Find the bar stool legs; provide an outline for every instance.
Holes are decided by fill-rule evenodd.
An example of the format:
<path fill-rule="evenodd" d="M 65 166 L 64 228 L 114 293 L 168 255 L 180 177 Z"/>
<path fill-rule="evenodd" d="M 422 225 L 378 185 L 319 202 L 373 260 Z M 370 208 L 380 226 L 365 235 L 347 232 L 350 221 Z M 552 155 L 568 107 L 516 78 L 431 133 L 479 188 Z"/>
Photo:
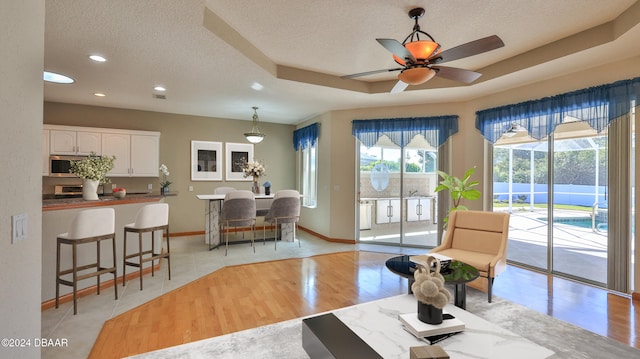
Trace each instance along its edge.
<path fill-rule="evenodd" d="M 56 308 L 59 308 L 60 284 L 73 287 L 73 297 L 74 315 L 77 314 L 77 285 L 79 281 L 92 277 L 96 277 L 97 294 L 100 295 L 100 275 L 109 273 L 113 273 L 113 283 L 115 291 L 115 299 L 118 300 L 117 285 L 117 275 L 115 251 L 115 234 L 92 237 L 78 239 L 69 239 L 61 237 L 57 237 L 56 274 Z M 78 266 L 77 253 L 79 244 L 96 243 L 96 262 L 86 265 Z M 110 239 L 112 243 L 113 261 L 114 265 L 111 267 L 102 267 L 100 257 L 100 251 L 101 241 Z M 72 255 L 72 265 L 70 269 L 61 270 L 61 244 L 66 244 L 71 245 Z M 95 271 L 84 274 L 79 274 L 79 272 L 84 271 L 95 267 Z M 71 273 L 71 281 L 62 278 Z"/>
<path fill-rule="evenodd" d="M 132 266 L 138 268 L 140 289 L 143 290 L 143 275 L 144 263 L 151 261 L 151 268 L 152 276 L 155 276 L 155 268 L 154 261 L 166 258 L 168 267 L 168 277 L 171 281 L 170 248 L 170 241 L 169 226 L 167 225 L 142 229 L 125 227 L 124 232 L 124 238 L 123 245 L 124 249 L 123 254 L 123 286 L 126 286 L 126 266 Z M 127 255 L 127 233 L 138 233 L 138 251 Z M 162 230 L 166 237 L 167 241 L 167 251 L 162 253 L 162 245 L 159 252 L 156 252 L 156 244 L 155 232 L 160 230 Z M 151 249 L 147 250 L 143 250 L 143 234 L 147 232 L 151 232 Z M 130 261 L 131 258 L 136 258 L 136 261 Z"/>
<path fill-rule="evenodd" d="M 118 300 L 117 285 L 116 250 L 114 227 L 115 223 L 115 212 L 113 208 L 100 208 L 80 211 L 72 221 L 67 232 L 57 236 L 56 259 L 56 292 L 55 307 L 59 308 L 60 285 L 72 286 L 74 314 L 77 315 L 77 298 L 78 282 L 96 276 L 97 294 L 100 295 L 100 276 L 109 273 L 113 273 L 113 283 L 115 291 L 115 299 Z M 94 263 L 78 265 L 78 245 L 96 243 L 96 259 Z M 105 240 L 112 240 L 112 267 L 103 267 L 101 261 L 101 243 Z M 62 244 L 71 245 L 72 259 L 71 268 L 61 270 L 61 248 Z M 71 274 L 71 280 L 62 278 Z"/>
<path fill-rule="evenodd" d="M 124 226 L 123 253 L 123 287 L 126 283 L 126 267 L 129 266 L 137 267 L 139 272 L 140 291 L 143 289 L 143 265 L 147 262 L 151 261 L 151 268 L 152 276 L 155 276 L 155 271 L 154 262 L 163 258 L 167 258 L 169 281 L 171 277 L 170 252 L 170 240 L 168 220 L 168 213 L 169 209 L 168 204 L 164 203 L 149 204 L 141 208 L 136 215 L 135 222 Z M 138 233 L 138 252 L 127 254 L 127 233 Z M 167 251 L 162 253 L 162 244 L 158 252 L 156 252 L 156 243 L 155 231 L 162 231 L 166 234 L 167 242 Z M 151 249 L 143 250 L 143 234 L 151 231 Z M 136 260 L 128 260 L 134 258 Z"/>

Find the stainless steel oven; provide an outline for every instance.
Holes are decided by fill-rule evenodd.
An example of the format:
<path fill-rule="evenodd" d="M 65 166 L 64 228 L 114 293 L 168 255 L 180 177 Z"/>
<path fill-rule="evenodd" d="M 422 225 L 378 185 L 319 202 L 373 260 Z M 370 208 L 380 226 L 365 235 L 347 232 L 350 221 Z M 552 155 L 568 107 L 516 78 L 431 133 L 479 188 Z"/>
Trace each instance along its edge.
<path fill-rule="evenodd" d="M 70 173 L 69 172 L 71 161 L 80 160 L 87 157 L 82 156 L 71 156 L 51 155 L 49 159 L 49 177 L 78 177 L 74 174 Z"/>

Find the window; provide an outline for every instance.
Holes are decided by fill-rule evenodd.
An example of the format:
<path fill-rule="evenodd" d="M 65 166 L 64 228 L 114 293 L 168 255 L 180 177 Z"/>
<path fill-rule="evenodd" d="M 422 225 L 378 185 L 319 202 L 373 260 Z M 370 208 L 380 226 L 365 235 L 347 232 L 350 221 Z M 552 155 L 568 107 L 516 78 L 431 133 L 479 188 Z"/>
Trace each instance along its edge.
<path fill-rule="evenodd" d="M 301 175 L 300 176 L 300 181 L 299 186 L 303 195 L 303 200 L 302 205 L 306 207 L 316 208 L 317 204 L 317 167 L 318 163 L 317 158 L 317 145 L 309 146 L 299 151 Z"/>
<path fill-rule="evenodd" d="M 293 142 L 294 148 L 298 153 L 299 162 L 298 167 L 299 171 L 298 176 L 298 186 L 303 196 L 302 206 L 306 207 L 315 208 L 317 205 L 317 175 L 318 171 L 317 150 L 317 142 L 319 130 L 319 123 L 315 123 L 294 131 L 293 136 Z"/>

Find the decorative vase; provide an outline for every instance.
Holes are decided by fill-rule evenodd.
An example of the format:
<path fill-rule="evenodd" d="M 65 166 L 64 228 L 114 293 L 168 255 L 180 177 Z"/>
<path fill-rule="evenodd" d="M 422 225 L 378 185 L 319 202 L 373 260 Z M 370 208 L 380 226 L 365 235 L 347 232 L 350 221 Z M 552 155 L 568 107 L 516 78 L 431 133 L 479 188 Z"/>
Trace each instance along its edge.
<path fill-rule="evenodd" d="M 418 319 L 423 322 L 429 324 L 435 325 L 443 323 L 443 312 L 442 308 L 437 308 L 430 304 L 426 304 L 422 302 L 418 301 Z"/>
<path fill-rule="evenodd" d="M 97 180 L 96 180 L 87 179 L 83 180 L 83 199 L 86 200 L 99 200 L 98 196 L 97 191 L 99 185 L 99 181 Z"/>
<path fill-rule="evenodd" d="M 270 187 L 265 187 L 265 195 L 270 195 Z"/>
<path fill-rule="evenodd" d="M 169 186 L 165 186 L 161 187 L 161 194 L 164 195 L 168 195 L 170 191 L 170 190 Z"/>
<path fill-rule="evenodd" d="M 252 192 L 255 194 L 260 194 L 260 190 L 259 183 L 258 184 L 259 177 L 257 176 L 253 176 Z"/>

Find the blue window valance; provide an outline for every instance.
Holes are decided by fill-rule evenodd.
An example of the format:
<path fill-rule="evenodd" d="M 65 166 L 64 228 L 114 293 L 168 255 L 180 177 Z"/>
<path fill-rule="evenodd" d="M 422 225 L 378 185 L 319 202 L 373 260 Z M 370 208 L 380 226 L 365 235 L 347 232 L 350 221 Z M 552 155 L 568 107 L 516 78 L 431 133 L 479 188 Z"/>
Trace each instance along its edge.
<path fill-rule="evenodd" d="M 386 119 L 352 120 L 352 134 L 362 142 L 367 147 L 373 147 L 381 136 L 386 135 L 395 144 L 401 147 L 405 147 L 414 137 L 419 134 L 423 136 L 431 146 L 438 147 L 444 143 L 450 136 L 458 132 L 458 115 L 446 115 L 448 116 L 405 118 Z"/>
<path fill-rule="evenodd" d="M 480 111 L 476 112 L 476 127 L 486 139 L 493 143 L 497 140 L 514 125 L 526 129 L 531 137 L 540 140 L 546 137 L 555 130 L 557 126 L 568 120 L 576 120 L 588 122 L 592 128 L 600 132 L 608 126 L 610 122 L 628 113 L 631 108 L 631 101 L 636 100 L 636 107 L 640 98 L 640 78 L 618 81 L 614 83 L 589 88 L 545 98 Z"/>
<path fill-rule="evenodd" d="M 306 148 L 310 146 L 315 146 L 316 142 L 318 138 L 319 130 L 319 124 L 317 122 L 302 128 L 295 130 L 293 134 L 293 146 L 296 151 Z"/>

